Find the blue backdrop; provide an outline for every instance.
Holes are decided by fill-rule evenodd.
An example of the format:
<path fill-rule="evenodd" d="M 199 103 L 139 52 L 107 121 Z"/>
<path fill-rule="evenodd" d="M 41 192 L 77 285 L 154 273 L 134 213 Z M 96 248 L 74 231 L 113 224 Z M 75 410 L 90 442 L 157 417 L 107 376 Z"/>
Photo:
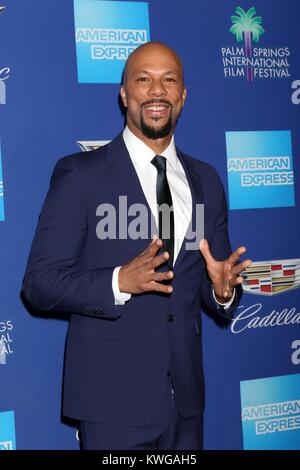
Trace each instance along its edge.
<path fill-rule="evenodd" d="M 0 5 L 7 7 L 0 15 L 0 136 L 4 194 L 3 199 L 4 215 L 0 224 L 1 249 L 0 254 L 1 272 L 0 339 L 2 347 L 0 370 L 0 448 L 13 447 L 13 431 L 7 423 L 14 417 L 17 449 L 77 449 L 76 427 L 61 422 L 60 411 L 64 343 L 67 327 L 66 320 L 32 316 L 25 309 L 20 298 L 20 287 L 39 212 L 48 187 L 54 165 L 59 157 L 79 151 L 76 141 L 110 140 L 122 129 L 123 120 L 118 103 L 118 83 L 95 83 L 78 82 L 73 0 L 1 0 Z M 236 189 L 228 187 L 226 132 L 290 131 L 293 155 L 281 155 L 293 160 L 294 185 L 289 185 L 290 202 L 273 206 L 267 202 L 260 206 L 231 209 L 229 215 L 232 247 L 245 244 L 253 261 L 276 261 L 288 265 L 282 275 L 289 277 L 289 287 L 297 287 L 297 264 L 299 260 L 299 156 L 300 148 L 298 88 L 300 81 L 299 28 L 300 20 L 300 4 L 294 0 L 240 0 L 212 1 L 148 0 L 150 39 L 166 42 L 177 50 L 183 60 L 188 98 L 176 132 L 176 144 L 190 155 L 210 163 L 218 170 L 227 193 Z M 203 337 L 206 384 L 205 449 L 238 449 L 255 447 L 258 435 L 248 438 L 241 419 L 240 382 L 258 379 L 300 374 L 299 289 L 292 289 L 272 296 L 272 288 L 268 295 L 244 293 L 239 313 L 245 317 L 226 330 L 205 316 Z M 252 30 L 252 51 L 247 53 L 249 58 L 277 59 L 277 63 L 258 62 L 251 66 L 232 58 L 242 54 L 236 47 L 247 49 L 246 34 L 239 43 L 237 35 L 229 31 L 238 5 L 246 12 L 253 6 L 262 20 L 257 43 Z M 295 430 L 275 434 L 285 434 L 285 444 L 272 440 L 260 441 L 256 446 L 300 448 L 299 427 L 296 420 Z M 249 405 L 300 400 L 300 390 L 296 390 L 292 396 L 258 398 L 256 402 L 245 396 L 242 400 Z M 284 198 L 285 184 L 277 184 L 277 199 Z M 266 182 L 258 200 L 268 200 Z M 263 155 L 248 155 L 248 157 L 275 157 L 266 151 Z M 268 322 L 261 319 L 272 314 Z M 142 27 L 133 23 L 131 29 Z M 274 433 L 265 435 L 271 439 Z"/>

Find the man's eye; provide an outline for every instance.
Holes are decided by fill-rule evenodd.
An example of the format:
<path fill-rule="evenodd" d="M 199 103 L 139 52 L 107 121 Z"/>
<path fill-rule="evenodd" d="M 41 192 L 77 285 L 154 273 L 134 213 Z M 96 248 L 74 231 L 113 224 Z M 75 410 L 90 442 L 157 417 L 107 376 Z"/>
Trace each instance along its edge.
<path fill-rule="evenodd" d="M 141 82 L 146 81 L 148 80 L 148 77 L 140 77 L 136 80 L 139 81 L 143 81 Z"/>
<path fill-rule="evenodd" d="M 175 82 L 177 81 L 173 78 L 171 77 L 167 77 L 166 76 L 165 81 L 170 82 Z"/>

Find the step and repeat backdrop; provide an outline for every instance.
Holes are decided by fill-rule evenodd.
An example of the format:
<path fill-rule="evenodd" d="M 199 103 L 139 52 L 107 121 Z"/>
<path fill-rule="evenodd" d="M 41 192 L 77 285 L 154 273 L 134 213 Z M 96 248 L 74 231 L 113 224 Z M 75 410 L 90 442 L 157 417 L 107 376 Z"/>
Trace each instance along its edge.
<path fill-rule="evenodd" d="M 205 429 L 205 449 L 300 449 L 300 250 L 299 246 L 300 168 L 300 3 L 294 0 L 200 0 L 105 1 L 97 0 L 0 0 L 0 235 L 1 239 L 0 328 L 0 449 L 79 449 L 77 425 L 61 417 L 62 372 L 67 319 L 30 313 L 25 307 L 20 296 L 22 278 L 39 213 L 55 162 L 62 156 L 82 150 L 86 151 L 110 140 L 122 129 L 124 121 L 118 102 L 120 78 L 126 58 L 139 45 L 150 40 L 164 41 L 177 50 L 183 61 L 188 98 L 176 132 L 176 143 L 185 152 L 214 166 L 221 176 L 228 198 L 231 241 L 233 246 L 245 245 L 254 264 L 245 272 L 243 297 L 235 318 L 227 328 L 221 327 L 205 315 L 203 332 L 206 390 Z"/>

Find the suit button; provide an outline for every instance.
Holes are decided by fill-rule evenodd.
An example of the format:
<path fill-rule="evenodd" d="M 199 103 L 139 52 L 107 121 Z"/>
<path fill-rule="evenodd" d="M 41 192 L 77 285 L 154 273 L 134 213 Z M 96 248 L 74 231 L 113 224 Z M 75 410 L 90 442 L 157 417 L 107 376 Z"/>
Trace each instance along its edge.
<path fill-rule="evenodd" d="M 170 314 L 169 316 L 168 314 L 168 321 L 171 322 L 175 321 L 176 319 L 176 317 L 175 316 Z"/>

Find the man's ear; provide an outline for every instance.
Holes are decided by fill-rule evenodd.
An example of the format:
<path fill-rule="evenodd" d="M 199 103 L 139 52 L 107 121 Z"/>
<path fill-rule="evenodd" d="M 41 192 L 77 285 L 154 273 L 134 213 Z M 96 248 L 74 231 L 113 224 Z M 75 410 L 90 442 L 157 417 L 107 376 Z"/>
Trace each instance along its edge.
<path fill-rule="evenodd" d="M 183 102 L 183 106 L 185 103 L 185 102 L 187 95 L 187 91 L 186 87 L 184 87 L 183 92 L 183 97 L 182 95 Z"/>
<path fill-rule="evenodd" d="M 121 85 L 120 92 L 120 94 L 124 107 L 127 108 L 127 103 L 126 92 L 124 86 L 125 85 Z"/>

